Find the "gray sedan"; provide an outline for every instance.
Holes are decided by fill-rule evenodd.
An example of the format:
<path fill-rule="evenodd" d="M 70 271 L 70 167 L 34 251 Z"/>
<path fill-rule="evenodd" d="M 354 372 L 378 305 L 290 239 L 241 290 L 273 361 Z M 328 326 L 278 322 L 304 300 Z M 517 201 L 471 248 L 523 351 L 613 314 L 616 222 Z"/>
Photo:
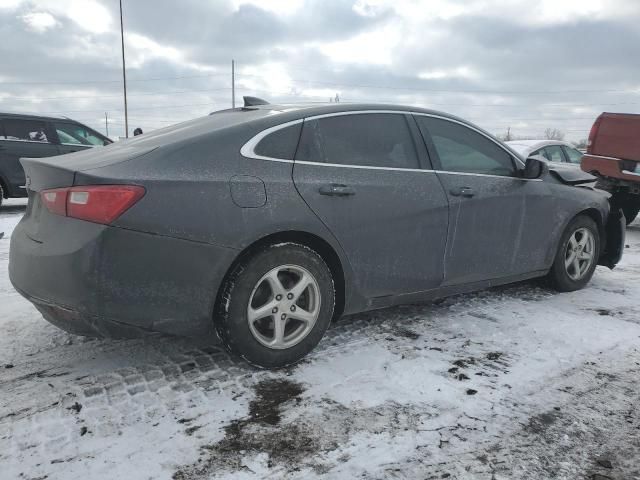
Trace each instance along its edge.
<path fill-rule="evenodd" d="M 29 196 L 27 212 L 11 237 L 10 275 L 13 286 L 34 304 L 48 321 L 66 330 L 83 335 L 121 337 L 157 332 L 197 336 L 215 330 L 229 349 L 255 365 L 271 368 L 295 363 L 318 344 L 332 320 L 341 315 L 436 298 L 545 275 L 560 292 L 580 289 L 589 281 L 598 263 L 613 267 L 621 256 L 624 230 L 617 212 L 611 212 L 605 193 L 573 185 L 534 157 L 524 162 L 515 152 L 472 124 L 447 114 L 418 108 L 383 105 L 271 105 L 249 100 L 244 107 L 220 112 L 114 144 L 108 148 L 65 155 L 54 159 L 23 159 Z"/>
<path fill-rule="evenodd" d="M 512 140 L 505 143 L 524 158 L 538 155 L 555 164 L 580 168 L 580 164 L 583 153 L 576 149 L 568 142 L 556 140 Z"/>

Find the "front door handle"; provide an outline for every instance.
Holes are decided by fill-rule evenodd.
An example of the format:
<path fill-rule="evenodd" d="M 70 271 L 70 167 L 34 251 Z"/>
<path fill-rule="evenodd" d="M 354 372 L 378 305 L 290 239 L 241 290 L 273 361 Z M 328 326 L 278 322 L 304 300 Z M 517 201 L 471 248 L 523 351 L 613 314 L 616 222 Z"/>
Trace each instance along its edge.
<path fill-rule="evenodd" d="M 454 196 L 460 196 L 469 198 L 474 196 L 475 194 L 474 190 L 470 187 L 460 187 L 458 188 L 454 188 L 450 190 L 450 194 Z"/>
<path fill-rule="evenodd" d="M 327 184 L 329 185 L 324 185 L 319 188 L 319 192 L 321 195 L 332 196 L 337 196 L 341 197 L 355 195 L 355 190 L 351 187 L 341 184 Z"/>

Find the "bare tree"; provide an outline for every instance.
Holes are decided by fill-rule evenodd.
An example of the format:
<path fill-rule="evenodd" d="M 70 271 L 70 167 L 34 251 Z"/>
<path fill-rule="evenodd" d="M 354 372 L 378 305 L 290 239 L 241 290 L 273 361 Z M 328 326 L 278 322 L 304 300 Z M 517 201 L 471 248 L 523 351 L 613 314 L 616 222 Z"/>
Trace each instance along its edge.
<path fill-rule="evenodd" d="M 544 138 L 550 140 L 564 140 L 565 136 L 563 132 L 558 129 L 554 128 L 547 128 L 544 133 Z"/>
<path fill-rule="evenodd" d="M 512 135 L 511 130 L 509 126 L 505 134 L 496 134 L 496 138 L 502 141 L 510 141 L 515 139 L 513 133 Z"/>
<path fill-rule="evenodd" d="M 586 150 L 588 144 L 587 139 L 583 139 L 578 142 L 575 143 L 575 147 L 580 150 Z"/>

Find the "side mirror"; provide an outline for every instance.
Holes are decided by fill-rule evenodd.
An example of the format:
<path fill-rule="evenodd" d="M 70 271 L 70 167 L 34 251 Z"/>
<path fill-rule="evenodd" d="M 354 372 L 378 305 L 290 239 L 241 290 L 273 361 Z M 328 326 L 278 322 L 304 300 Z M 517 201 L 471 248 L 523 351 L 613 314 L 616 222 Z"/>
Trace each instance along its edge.
<path fill-rule="evenodd" d="M 529 179 L 535 179 L 539 178 L 548 172 L 548 165 L 546 161 L 543 157 L 539 155 L 535 155 L 530 157 L 526 159 L 525 168 L 521 172 L 522 178 Z"/>

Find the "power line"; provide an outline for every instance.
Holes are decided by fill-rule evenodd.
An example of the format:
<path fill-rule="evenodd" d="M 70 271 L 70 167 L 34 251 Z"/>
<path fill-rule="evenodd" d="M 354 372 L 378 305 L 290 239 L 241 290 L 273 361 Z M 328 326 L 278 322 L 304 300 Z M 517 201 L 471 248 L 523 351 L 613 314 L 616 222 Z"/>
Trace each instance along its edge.
<path fill-rule="evenodd" d="M 80 96 L 75 95 L 71 96 L 43 97 L 10 97 L 8 98 L 19 100 L 35 100 L 39 101 L 44 100 L 79 99 L 108 98 L 119 98 L 123 95 L 102 95 Z M 186 94 L 210 92 L 228 90 L 230 90 L 230 87 L 221 87 L 221 88 L 198 90 L 171 91 L 169 92 L 145 92 L 130 94 L 128 94 L 128 97 L 154 95 L 169 95 Z"/>
<path fill-rule="evenodd" d="M 121 80 L 83 80 L 81 81 L 4 81 L 0 81 L 0 84 L 5 85 L 73 85 L 92 84 L 121 83 Z M 127 79 L 128 82 L 137 82 L 160 81 L 182 79 L 203 78 L 207 78 L 223 76 L 227 76 L 229 73 L 212 73 L 214 74 L 200 75 L 186 75 L 178 76 L 156 77 L 139 78 Z"/>

